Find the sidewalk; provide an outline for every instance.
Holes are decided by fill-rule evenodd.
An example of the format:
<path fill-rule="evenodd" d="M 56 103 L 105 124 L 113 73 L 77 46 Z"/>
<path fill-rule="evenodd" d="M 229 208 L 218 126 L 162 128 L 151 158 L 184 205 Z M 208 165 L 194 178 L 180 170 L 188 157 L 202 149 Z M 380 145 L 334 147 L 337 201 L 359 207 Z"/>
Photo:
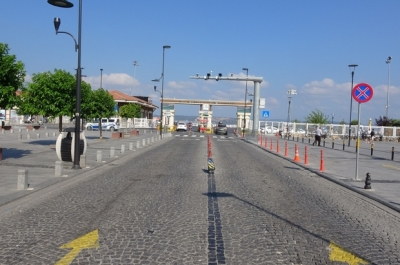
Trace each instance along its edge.
<path fill-rule="evenodd" d="M 85 131 L 85 135 L 87 140 L 86 163 L 85 168 L 77 170 L 72 169 L 73 162 L 63 162 L 62 177 L 55 177 L 55 162 L 59 160 L 56 154 L 55 146 L 58 135 L 58 129 L 52 128 L 41 129 L 34 131 L 29 131 L 30 138 L 28 140 L 26 126 L 13 126 L 14 132 L 8 131 L 0 132 L 0 148 L 2 148 L 2 159 L 0 162 L 0 206 L 15 199 L 24 196 L 44 187 L 46 187 L 64 180 L 67 178 L 82 174 L 115 160 L 119 158 L 155 145 L 159 140 L 159 133 L 153 129 L 139 129 L 139 135 L 121 138 L 117 139 L 111 138 L 111 132 L 107 131 L 102 131 L 103 138 L 99 140 L 99 131 Z M 22 190 L 17 190 L 18 172 L 20 169 L 28 171 L 28 189 Z M 111 146 L 115 148 L 114 157 L 110 157 Z M 97 161 L 98 151 L 101 151 L 101 161 Z M 164 139 L 170 136 L 170 134 L 164 134 Z M 124 145 L 124 153 L 121 153 L 122 145 Z M 131 145 L 133 150 L 129 150 Z"/>
<path fill-rule="evenodd" d="M 263 137 L 261 146 L 260 139 L 247 139 L 247 141 L 256 145 L 268 152 L 279 156 L 290 161 L 294 161 L 295 155 L 295 145 L 298 145 L 298 152 L 300 160 L 297 164 L 317 174 L 338 184 L 364 195 L 393 209 L 400 212 L 400 143 L 394 142 L 375 142 L 373 146 L 373 156 L 371 156 L 371 145 L 364 141 L 360 141 L 360 148 L 358 164 L 358 177 L 356 174 L 356 141 L 352 140 L 349 148 L 348 144 L 348 140 L 344 141 L 345 146 L 343 151 L 343 140 L 335 140 L 332 149 L 332 139 L 326 139 L 325 144 L 321 141 L 321 147 L 312 145 L 313 139 L 309 142 L 307 137 L 303 142 L 302 138 L 281 139 L 281 138 L 271 134 Z M 372 181 L 371 189 L 364 189 L 366 176 L 370 172 Z M 308 150 L 308 165 L 305 164 L 305 150 L 306 146 Z M 324 159 L 323 167 L 321 167 L 321 150 L 323 151 Z M 288 155 L 285 157 L 285 142 L 288 146 Z M 279 143 L 279 154 L 277 151 L 277 143 Z M 394 146 L 393 161 L 391 160 Z M 272 151 L 271 148 L 271 139 L 272 141 Z M 322 173 L 320 169 L 324 169 Z"/>

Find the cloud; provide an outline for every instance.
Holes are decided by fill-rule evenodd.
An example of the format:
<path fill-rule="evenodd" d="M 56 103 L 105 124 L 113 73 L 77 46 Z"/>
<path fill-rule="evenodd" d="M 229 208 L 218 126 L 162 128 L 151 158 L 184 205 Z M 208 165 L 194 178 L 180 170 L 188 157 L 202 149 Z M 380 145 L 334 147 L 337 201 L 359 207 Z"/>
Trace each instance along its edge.
<path fill-rule="evenodd" d="M 195 88 L 197 87 L 196 83 L 189 81 L 171 81 L 167 84 L 171 89 L 176 90 L 188 89 Z"/>
<path fill-rule="evenodd" d="M 24 78 L 24 82 L 27 83 L 31 83 L 32 81 L 32 76 L 28 74 L 26 74 Z"/>
<path fill-rule="evenodd" d="M 100 87 L 100 86 L 101 81 L 104 88 L 115 86 L 123 86 L 130 87 L 135 85 L 136 86 L 140 85 L 140 82 L 129 75 L 124 73 L 114 73 L 110 74 L 105 74 L 97 76 L 84 77 L 84 81 L 88 83 L 92 86 L 92 88 Z"/>

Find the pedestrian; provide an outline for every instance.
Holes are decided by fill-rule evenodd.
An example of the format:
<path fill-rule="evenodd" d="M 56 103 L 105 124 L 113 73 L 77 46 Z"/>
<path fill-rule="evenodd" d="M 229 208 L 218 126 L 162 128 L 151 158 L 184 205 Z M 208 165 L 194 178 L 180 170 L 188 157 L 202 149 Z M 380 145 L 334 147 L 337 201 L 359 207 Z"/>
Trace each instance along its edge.
<path fill-rule="evenodd" d="M 374 129 L 372 129 L 370 135 L 370 142 L 368 143 L 373 143 L 374 141 L 375 135 L 375 133 Z"/>
<path fill-rule="evenodd" d="M 322 146 L 320 145 L 321 139 L 322 131 L 320 127 L 319 126 L 315 132 L 315 139 L 313 143 L 313 147 L 315 144 L 316 143 L 318 143 L 318 146 Z"/>

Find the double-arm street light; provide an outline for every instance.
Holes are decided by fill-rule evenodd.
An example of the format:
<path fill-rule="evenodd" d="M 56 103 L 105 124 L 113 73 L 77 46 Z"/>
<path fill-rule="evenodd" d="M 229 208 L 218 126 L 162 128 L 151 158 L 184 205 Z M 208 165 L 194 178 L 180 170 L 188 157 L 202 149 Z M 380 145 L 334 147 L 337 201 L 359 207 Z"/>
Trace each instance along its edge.
<path fill-rule="evenodd" d="M 245 99 L 244 116 L 244 120 L 243 131 L 242 136 L 244 139 L 245 134 L 246 124 L 246 116 L 247 100 L 247 93 L 248 95 L 247 86 L 247 79 L 246 82 L 246 86 L 245 95 Z M 242 70 L 246 71 L 246 76 L 248 79 L 248 68 L 242 68 Z"/>
<path fill-rule="evenodd" d="M 72 34 L 68 33 L 69 32 L 58 31 L 61 22 L 60 18 L 55 18 L 54 23 L 56 34 L 60 33 L 64 33 L 70 35 L 74 39 L 75 43 L 75 49 L 78 53 L 77 79 L 76 82 L 76 100 L 75 123 L 75 131 L 74 156 L 74 160 L 73 169 L 81 169 L 80 164 L 80 118 L 81 112 L 80 114 L 81 96 L 81 82 L 82 76 L 81 69 L 81 40 L 82 18 L 82 0 L 79 0 L 78 30 L 78 41 L 76 41 Z M 48 0 L 48 3 L 54 6 L 65 8 L 69 8 L 74 7 L 72 3 L 66 0 Z"/>
<path fill-rule="evenodd" d="M 154 79 L 150 81 L 159 82 L 162 78 L 162 82 L 161 99 L 161 109 L 160 120 L 161 118 L 160 125 L 160 136 L 162 140 L 163 119 L 163 98 L 164 80 L 164 63 L 165 53 L 165 49 L 168 49 L 172 47 L 168 45 L 164 45 L 163 48 L 163 52 L 162 69 L 162 74 L 160 78 L 158 79 Z"/>
<path fill-rule="evenodd" d="M 351 74 L 352 79 L 351 83 L 350 96 L 351 101 L 350 102 L 350 116 L 349 129 L 349 133 L 348 146 L 350 146 L 351 136 L 351 121 L 352 107 L 352 103 L 353 99 L 352 94 L 353 87 L 354 75 L 355 67 L 359 66 L 356 64 L 347 65 L 350 67 L 348 68 L 353 68 Z"/>
<path fill-rule="evenodd" d="M 388 115 L 389 103 L 389 96 L 390 80 L 390 63 L 392 58 L 390 55 L 387 60 L 386 61 L 386 62 L 388 66 L 388 81 L 387 92 L 387 96 L 386 113 L 386 119 L 388 119 Z"/>

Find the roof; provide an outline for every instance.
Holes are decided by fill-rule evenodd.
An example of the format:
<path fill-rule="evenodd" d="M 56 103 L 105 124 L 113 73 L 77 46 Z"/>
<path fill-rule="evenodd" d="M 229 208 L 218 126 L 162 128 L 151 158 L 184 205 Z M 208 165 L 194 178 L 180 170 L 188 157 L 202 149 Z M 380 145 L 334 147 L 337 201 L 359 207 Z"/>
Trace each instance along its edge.
<path fill-rule="evenodd" d="M 112 95 L 115 102 L 119 102 L 134 103 L 150 108 L 155 109 L 159 107 L 149 102 L 126 94 L 120 91 L 116 90 L 113 90 L 108 92 Z"/>

